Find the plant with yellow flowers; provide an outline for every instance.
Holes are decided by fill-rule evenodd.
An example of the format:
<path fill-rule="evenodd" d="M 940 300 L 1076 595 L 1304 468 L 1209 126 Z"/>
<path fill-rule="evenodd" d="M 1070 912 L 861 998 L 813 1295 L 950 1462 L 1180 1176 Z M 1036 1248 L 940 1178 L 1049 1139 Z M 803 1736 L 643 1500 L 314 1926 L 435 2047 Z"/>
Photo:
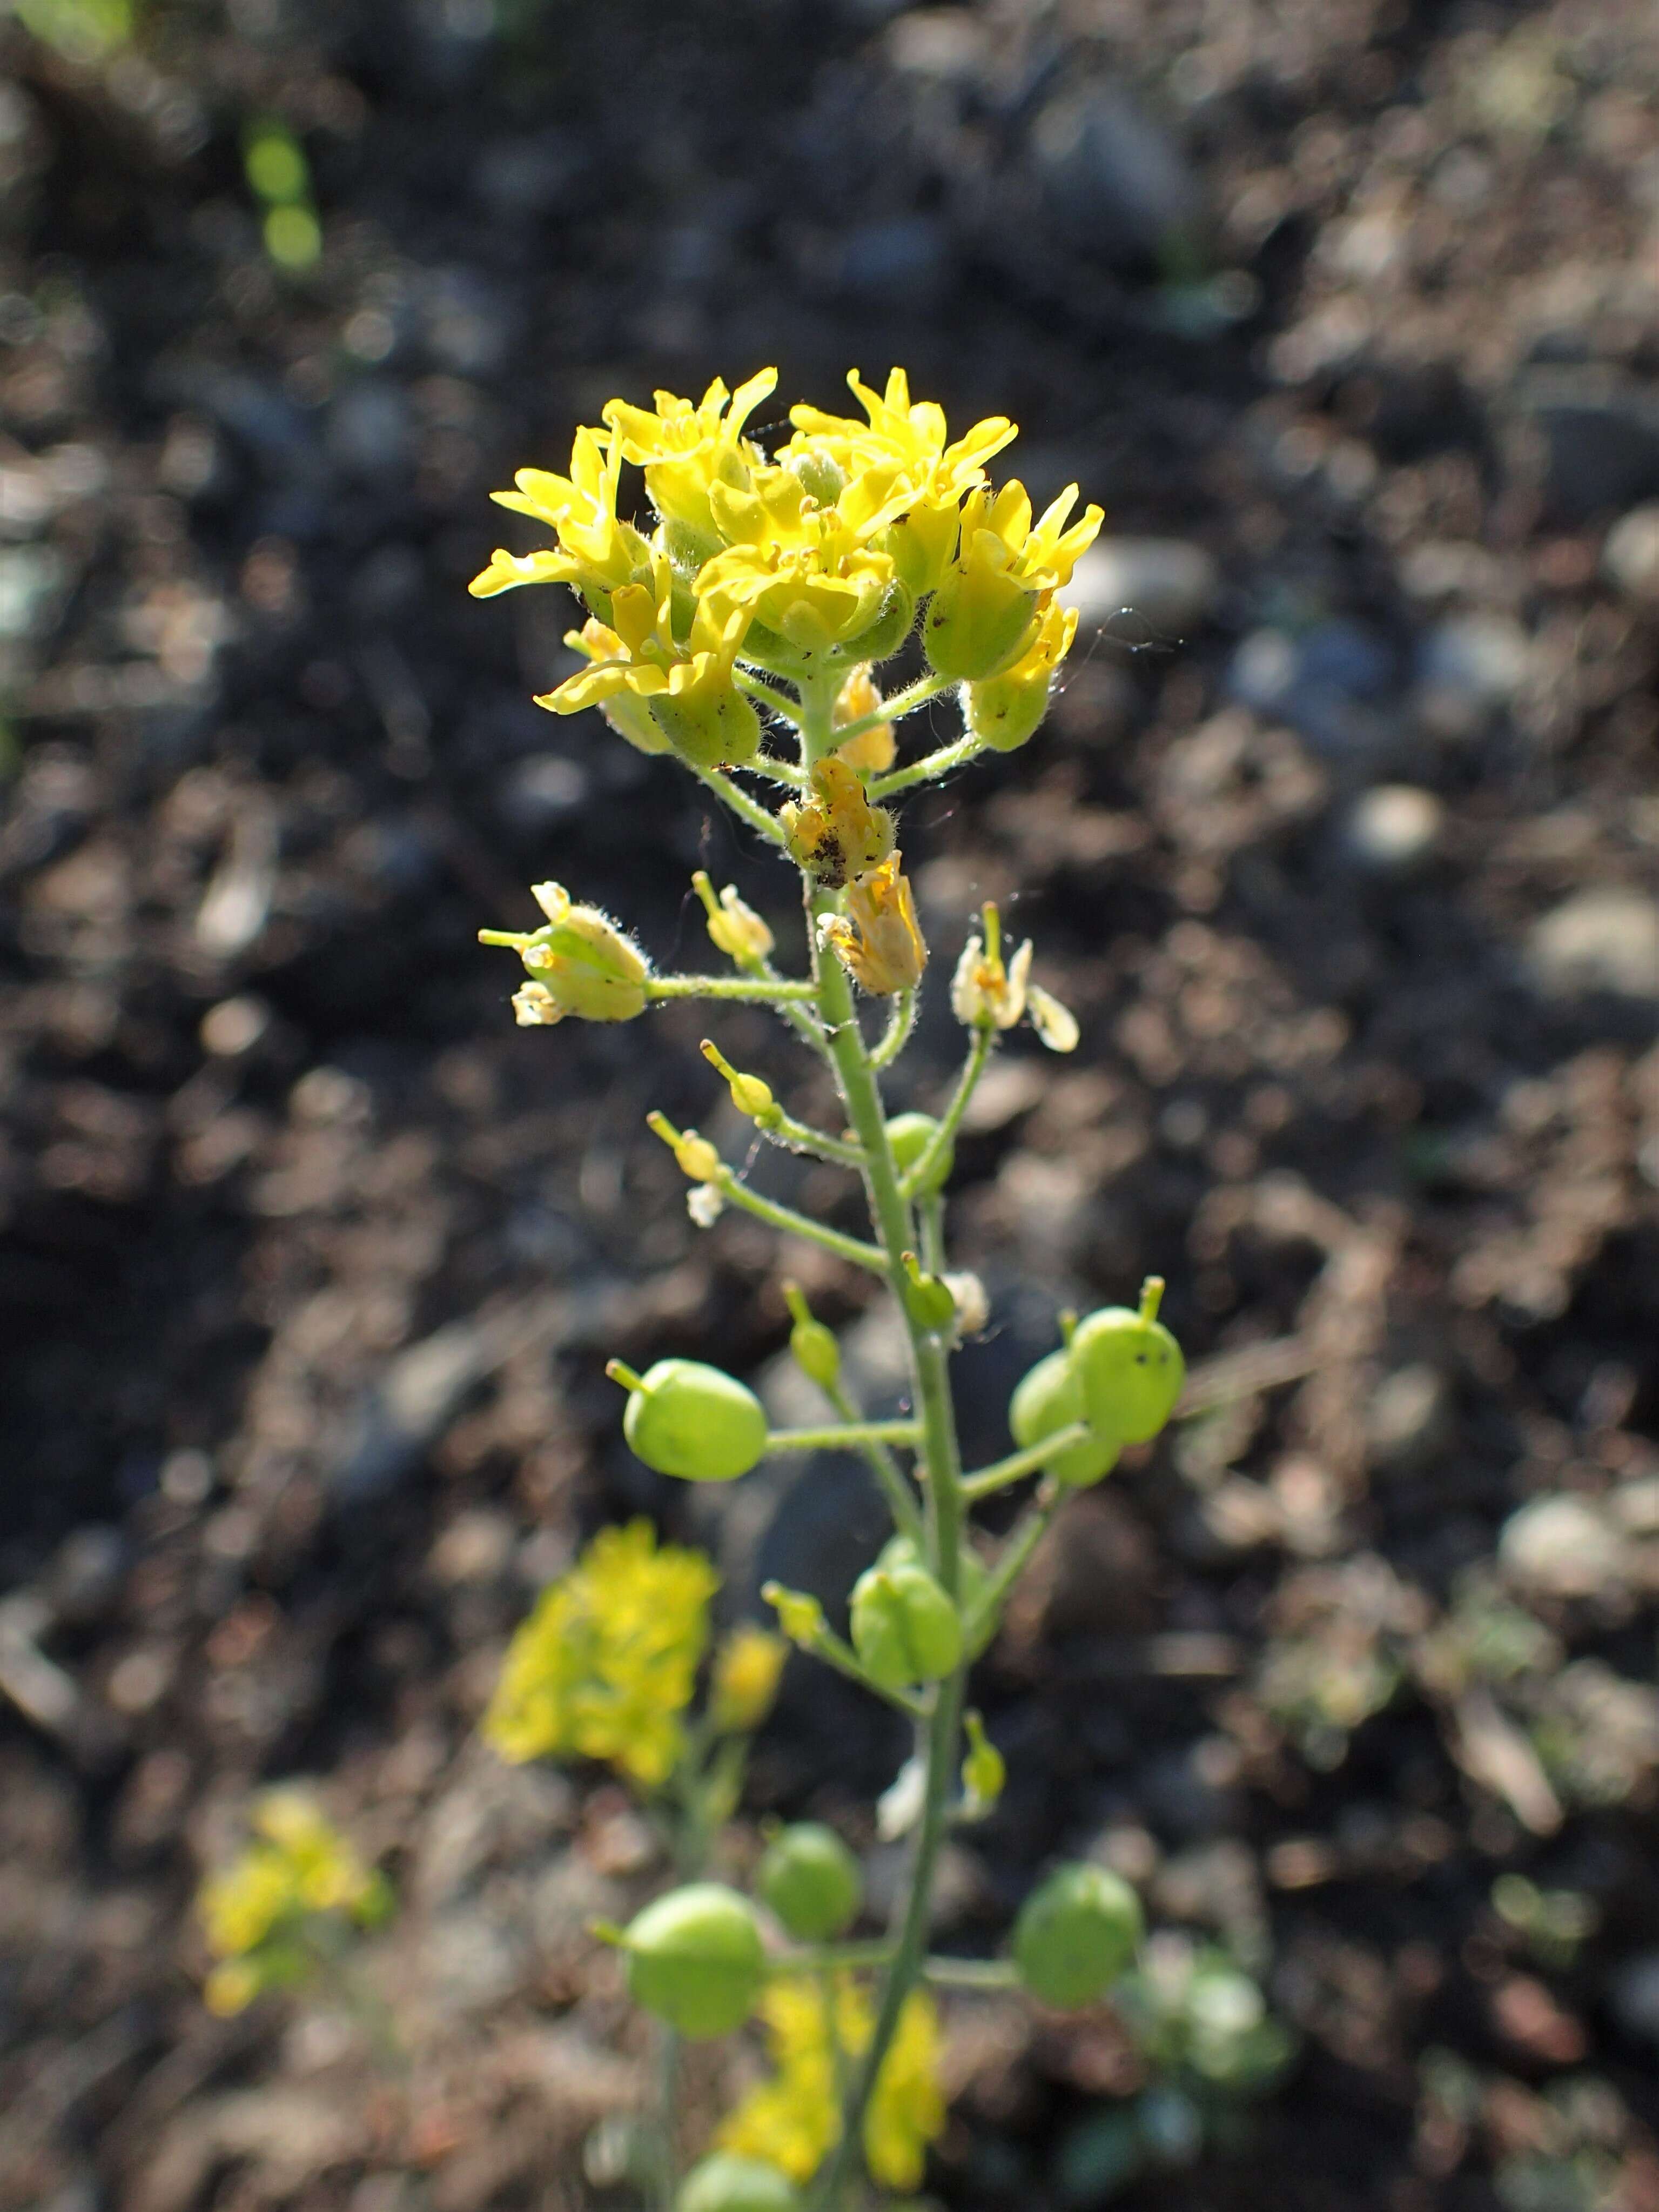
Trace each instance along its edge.
<path fill-rule="evenodd" d="M 872 1234 L 853 1237 L 767 1198 L 702 1134 L 649 1117 L 690 1182 L 690 1211 L 705 1226 L 731 1206 L 815 1244 L 884 1284 L 908 1348 L 913 1410 L 900 1419 L 867 1419 L 844 1384 L 836 1339 L 789 1285 L 794 1357 L 826 1401 L 823 1425 L 778 1431 L 744 1383 L 708 1364 L 665 1358 L 641 1375 L 615 1361 L 627 1442 L 652 1469 L 693 1482 L 738 1480 L 768 1455 L 846 1449 L 864 1455 L 892 1512 L 893 1537 L 854 1589 L 845 1634 L 812 1595 L 769 1587 L 783 1635 L 913 1723 L 920 1778 L 908 1877 L 885 1932 L 862 1940 L 860 1871 L 841 1838 L 809 1824 L 775 1836 L 756 1873 L 757 1904 L 682 1853 L 683 1881 L 617 1931 L 635 1998 L 662 2022 L 665 2047 L 763 2023 L 775 2069 L 722 2123 L 708 2154 L 682 2183 L 663 2160 L 660 2201 L 681 2212 L 786 2212 L 808 2193 L 815 2212 L 842 2212 L 863 2182 L 912 2191 L 941 2124 L 935 1988 L 1017 1985 L 1054 2006 L 1092 2003 L 1132 1968 L 1142 1927 L 1134 1892 L 1099 1866 L 1060 1866 L 1025 1902 L 1000 1961 L 930 1956 L 928 1908 L 949 1826 L 984 1814 L 1003 1786 L 1002 1759 L 964 1702 L 969 1674 L 1038 1540 L 1071 1492 L 1105 1477 L 1125 1445 L 1152 1438 L 1176 1407 L 1184 1366 L 1150 1279 L 1137 1305 L 1063 1318 L 1056 1348 L 1019 1383 L 1009 1412 L 1018 1449 L 990 1467 L 963 1472 L 951 1395 L 951 1354 L 986 1322 L 982 1289 L 946 1266 L 943 1214 L 957 1130 L 1000 1038 L 1023 1019 L 1057 1053 L 1077 1047 L 1078 1023 L 1034 977 L 1032 945 L 1009 945 L 991 905 L 956 963 L 949 1002 L 966 1036 L 962 1072 L 939 1115 L 886 1112 L 882 1079 L 908 1042 L 928 960 L 890 801 L 1035 736 L 1077 627 L 1058 597 L 1103 520 L 1069 489 L 1038 517 L 1018 481 L 993 487 L 986 466 L 1016 434 L 997 416 L 950 441 L 944 415 L 894 371 L 880 393 L 850 377 L 863 419 L 793 406 L 789 435 L 765 441 L 750 428 L 775 374 L 644 409 L 618 399 L 576 435 L 568 475 L 526 469 L 500 501 L 552 533 L 541 550 L 495 553 L 471 588 L 480 597 L 538 582 L 568 586 L 585 611 L 566 639 L 582 665 L 538 702 L 561 715 L 595 706 L 623 741 L 678 761 L 800 880 L 805 924 L 801 973 L 785 972 L 769 927 L 733 890 L 694 877 L 721 972 L 665 975 L 617 923 L 553 883 L 535 886 L 540 927 L 481 933 L 521 962 L 519 1022 L 633 1021 L 665 1000 L 751 1001 L 770 1007 L 834 1078 L 846 1127 L 817 1127 L 708 1042 L 702 1050 L 760 1139 L 840 1167 L 863 1186 Z M 489 1726 L 500 1749 L 607 1759 L 649 1794 L 690 1773 L 695 1798 L 719 1719 L 686 1728 L 708 1586 L 696 1562 L 635 1528 L 613 1533 L 543 1600 L 512 1647 Z M 970 1538 L 976 1503 L 1030 1480 L 1035 1494 L 992 1559 Z M 901 760 L 901 726 L 947 693 L 960 708 L 960 735 Z M 919 632 L 926 672 L 890 690 L 878 672 Z M 866 1029 L 865 1000 L 886 1006 L 878 1035 Z"/>
<path fill-rule="evenodd" d="M 270 1790 L 257 1803 L 252 1820 L 252 1837 L 235 1861 L 204 1883 L 198 1903 L 203 1929 L 216 1962 L 204 1989 L 209 2008 L 223 2015 L 239 2012 L 266 1990 L 295 1990 L 328 1977 L 360 1932 L 379 1926 L 392 1910 L 392 1893 L 384 1877 L 364 1864 L 350 1844 L 305 1791 L 292 1787 Z"/>

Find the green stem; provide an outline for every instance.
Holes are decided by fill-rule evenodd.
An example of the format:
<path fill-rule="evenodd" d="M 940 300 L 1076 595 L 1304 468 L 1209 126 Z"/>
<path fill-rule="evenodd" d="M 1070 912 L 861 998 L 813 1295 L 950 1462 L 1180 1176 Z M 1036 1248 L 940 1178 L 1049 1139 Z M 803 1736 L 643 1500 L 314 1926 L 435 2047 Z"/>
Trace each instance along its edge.
<path fill-rule="evenodd" d="M 707 999 L 779 1004 L 811 1001 L 816 998 L 816 988 L 811 981 L 742 976 L 674 975 L 648 978 L 643 988 L 648 1001 L 688 999 Z"/>
<path fill-rule="evenodd" d="M 885 1033 L 869 1055 L 871 1066 L 877 1071 L 884 1070 L 896 1059 L 908 1042 L 915 1024 L 918 993 L 913 988 L 896 994 Z"/>
<path fill-rule="evenodd" d="M 913 1447 L 921 1442 L 921 1426 L 912 1419 L 895 1419 L 885 1421 L 855 1421 L 841 1425 L 769 1431 L 766 1443 L 769 1453 L 860 1448 L 875 1443 L 897 1443 Z"/>
<path fill-rule="evenodd" d="M 1092 1432 L 1085 1422 L 1073 1423 L 1032 1444 L 1015 1452 L 963 1478 L 963 1495 L 971 1502 L 988 1496 L 1042 1469 L 1056 1454 L 1088 1440 Z"/>
<path fill-rule="evenodd" d="M 930 674 L 884 701 L 879 708 L 835 729 L 834 742 L 838 746 L 884 723 L 897 721 L 953 687 L 955 680 Z"/>
<path fill-rule="evenodd" d="M 974 759 L 985 749 L 980 740 L 969 735 L 957 739 L 912 763 L 873 779 L 867 789 L 870 800 L 874 804 L 922 782 L 933 781 Z"/>
<path fill-rule="evenodd" d="M 890 1272 L 885 1255 L 876 1246 L 834 1231 L 796 1211 L 759 1195 L 738 1180 L 731 1169 L 723 1166 L 713 1182 L 723 1199 L 785 1233 L 798 1236 L 867 1271 L 887 1275 Z"/>
<path fill-rule="evenodd" d="M 963 1623 L 964 1641 L 971 1647 L 989 1624 L 997 1619 L 1006 1595 L 1026 1566 L 1036 1546 L 1052 1522 L 1066 1495 L 1063 1486 L 1050 1480 L 1045 1482 L 1006 1540 L 994 1571 L 983 1585 L 977 1601 Z"/>
<path fill-rule="evenodd" d="M 904 1177 L 902 1188 L 907 1199 L 927 1186 L 948 1146 L 951 1144 L 985 1067 L 995 1041 L 995 1031 L 988 1026 L 978 1028 L 951 1100 L 928 1145 Z"/>
<path fill-rule="evenodd" d="M 769 1978 L 876 1969 L 890 1964 L 892 1954 L 890 1945 L 880 1941 L 863 1942 L 817 1945 L 770 1955 L 766 1961 L 765 1971 Z"/>
<path fill-rule="evenodd" d="M 828 1134 L 799 1121 L 780 1109 L 777 1120 L 756 1124 L 762 1136 L 791 1152 L 810 1155 L 833 1164 L 861 1170 L 865 1158 L 860 1146 Z"/>
<path fill-rule="evenodd" d="M 923 1963 L 923 1978 L 937 1987 L 983 1990 L 998 1990 L 1020 1987 L 1020 1976 L 1012 1960 L 968 1960 L 932 1956 Z"/>
<path fill-rule="evenodd" d="M 861 1448 L 898 1528 L 921 1548 L 925 1548 L 926 1536 L 924 1523 L 910 1484 L 886 1444 L 873 1442 Z M 843 1421 L 854 1422 L 862 1418 L 839 1379 L 819 1386 Z"/>
<path fill-rule="evenodd" d="M 799 729 L 799 713 L 793 701 L 773 685 L 742 669 L 734 672 L 737 686 L 761 703 L 793 729 Z"/>
<path fill-rule="evenodd" d="M 834 908 L 834 899 L 809 889 L 809 922 L 820 1010 L 848 1121 L 867 1157 L 864 1176 L 872 1218 L 884 1249 L 888 1281 L 908 1338 L 915 1401 L 922 1424 L 931 1565 L 949 1595 L 957 1595 L 963 1514 L 960 1469 L 945 1340 L 917 1324 L 908 1308 L 902 1255 L 918 1246 L 914 1218 L 893 1159 L 879 1087 L 859 1024 L 850 983 L 838 959 L 822 957 L 817 920 Z M 874 2028 L 843 2105 L 842 2132 L 815 2190 L 811 2203 L 823 2212 L 839 2206 L 854 2161 L 860 2155 L 864 2116 L 905 2002 L 918 1979 L 926 1947 L 932 1892 L 955 1778 L 966 1665 L 941 1685 L 917 1730 L 927 1763 L 924 1798 L 906 1890 L 896 1915 L 892 1960 L 884 1978 Z M 833 729 L 834 684 L 822 680 L 802 690 L 804 762 L 809 763 L 847 735 Z"/>
<path fill-rule="evenodd" d="M 702 768 L 688 763 L 697 779 L 731 811 L 773 844 L 781 848 L 785 843 L 785 835 L 780 822 L 734 783 L 724 771 Z"/>

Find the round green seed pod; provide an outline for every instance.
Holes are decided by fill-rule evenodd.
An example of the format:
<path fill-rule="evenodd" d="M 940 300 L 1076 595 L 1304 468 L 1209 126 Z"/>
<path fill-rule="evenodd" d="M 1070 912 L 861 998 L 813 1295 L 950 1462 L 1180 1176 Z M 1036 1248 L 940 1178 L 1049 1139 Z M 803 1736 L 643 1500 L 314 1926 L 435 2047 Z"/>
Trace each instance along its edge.
<path fill-rule="evenodd" d="M 675 2198 L 675 2212 L 797 2212 L 802 2200 L 793 2184 L 777 2168 L 757 2160 L 720 2152 L 703 2160 L 686 2175 Z"/>
<path fill-rule="evenodd" d="M 959 1553 L 958 1583 L 958 1608 L 964 1618 L 974 1611 L 988 1578 L 988 1571 L 978 1553 L 965 1543 Z M 890 1538 L 878 1558 L 877 1567 L 890 1570 L 898 1565 L 927 1568 L 921 1550 L 911 1537 L 900 1533 Z M 994 1638 L 998 1624 L 994 1617 L 978 1632 L 969 1647 L 969 1656 L 977 1658 Z"/>
<path fill-rule="evenodd" d="M 920 1682 L 943 1679 L 955 1670 L 962 1654 L 962 1629 L 958 1609 L 932 1575 L 918 1565 L 900 1564 L 891 1568 L 872 1567 L 855 1583 L 851 1600 L 852 1640 L 862 1664 L 874 1680 L 889 1689 L 901 1689 Z"/>
<path fill-rule="evenodd" d="M 906 1175 L 923 1154 L 939 1126 L 934 1117 L 915 1110 L 896 1115 L 888 1124 L 888 1136 L 896 1165 L 901 1176 Z M 942 1188 L 950 1177 L 954 1164 L 954 1142 L 946 1143 L 926 1187 L 929 1192 Z"/>
<path fill-rule="evenodd" d="M 749 1472 L 765 1454 L 768 1425 L 764 1409 L 754 1394 L 733 1377 L 707 1364 L 671 1358 L 653 1364 L 632 1393 L 623 1419 L 623 1433 L 630 1447 L 645 1463 L 660 1473 L 691 1480 L 729 1480 Z"/>
<path fill-rule="evenodd" d="M 748 2019 L 764 1978 L 764 1957 L 759 1929 L 752 1906 L 742 1895 L 719 1883 L 695 1883 L 668 1893 L 645 1908 L 631 1923 L 623 1938 L 629 1989 L 636 2002 L 690 2039 L 709 2039 L 730 2033 Z"/>
<path fill-rule="evenodd" d="M 1066 1350 L 1051 1352 L 1028 1372 L 1017 1387 L 1008 1409 L 1009 1427 L 1017 1443 L 1022 1447 L 1033 1447 L 1050 1434 L 1085 1419 L 1082 1386 Z M 1064 1449 L 1046 1463 L 1047 1471 L 1065 1486 L 1084 1487 L 1099 1480 L 1115 1466 L 1121 1448 L 1116 1437 L 1097 1432 Z"/>
<path fill-rule="evenodd" d="M 1117 1875 L 1092 1864 L 1075 1863 L 1059 1868 L 1026 1900 L 1016 1921 L 1012 1951 L 1023 1984 L 1039 2001 L 1060 2008 L 1077 2008 L 1095 2002 L 1131 1965 L 1144 1934 L 1144 1917 L 1134 1891 Z"/>
<path fill-rule="evenodd" d="M 822 1823 L 799 1823 L 785 1828 L 773 1839 L 760 1861 L 756 1881 L 757 1891 L 791 1936 L 803 1942 L 823 1942 L 840 1936 L 855 1919 L 863 1900 L 863 1879 L 859 1862 L 841 1838 Z"/>
<path fill-rule="evenodd" d="M 1185 1362 L 1179 1346 L 1167 1328 L 1134 1310 L 1121 1307 L 1099 1310 L 1079 1322 L 1070 1347 L 1071 1362 L 1079 1379 L 1085 1416 L 1093 1428 L 1131 1443 L 1148 1441 L 1166 1424 L 1180 1396 L 1185 1378 Z"/>

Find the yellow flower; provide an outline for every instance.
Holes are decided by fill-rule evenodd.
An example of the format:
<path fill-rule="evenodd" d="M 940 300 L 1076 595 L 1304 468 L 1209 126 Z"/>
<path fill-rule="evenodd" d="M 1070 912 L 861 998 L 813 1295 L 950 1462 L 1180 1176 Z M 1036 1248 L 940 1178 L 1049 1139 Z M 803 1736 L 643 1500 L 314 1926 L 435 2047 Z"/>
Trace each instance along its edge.
<path fill-rule="evenodd" d="M 1034 949 L 1030 939 L 1024 941 L 1006 966 L 1000 956 L 1000 938 L 994 908 L 988 908 L 986 939 L 975 934 L 967 939 L 951 984 L 951 1005 L 957 1018 L 966 1027 L 1006 1030 L 1027 1017 L 1042 1042 L 1050 1049 L 1063 1054 L 1074 1050 L 1081 1035 L 1075 1017 L 1056 997 L 1029 979 Z"/>
<path fill-rule="evenodd" d="M 863 988 L 876 995 L 889 995 L 915 988 L 925 968 L 927 948 L 919 929 L 910 884 L 900 871 L 901 854 L 896 850 L 882 865 L 854 880 L 846 891 L 847 917 L 827 917 L 821 925 L 822 933 Z"/>
<path fill-rule="evenodd" d="M 651 584 L 625 583 L 611 595 L 611 627 L 589 623 L 581 643 L 601 654 L 535 703 L 564 715 L 629 692 L 646 702 L 668 743 L 701 767 L 742 763 L 752 757 L 760 742 L 760 725 L 753 706 L 734 684 L 733 664 L 750 619 L 738 602 L 713 590 L 698 597 L 685 644 L 678 642 L 672 627 L 674 578 L 666 554 L 656 550 L 651 556 Z"/>
<path fill-rule="evenodd" d="M 741 434 L 753 410 L 776 388 L 777 370 L 767 368 L 747 380 L 732 395 L 721 379 L 713 380 L 698 405 L 662 390 L 654 392 L 654 412 L 613 398 L 602 410 L 616 457 L 644 465 L 647 489 L 663 520 L 706 539 L 716 534 L 709 495 L 717 483 L 746 484 L 751 469 L 763 462 L 763 455 Z"/>
<path fill-rule="evenodd" d="M 714 1661 L 709 1701 L 710 1717 L 716 1731 L 722 1734 L 750 1733 L 759 1727 L 771 1711 L 789 1647 L 784 1639 L 753 1623 L 744 1623 L 733 1630 L 720 1647 Z"/>
<path fill-rule="evenodd" d="M 1016 750 L 1034 735 L 1047 710 L 1055 669 L 1069 651 L 1078 627 L 1079 614 L 1051 600 L 1040 615 L 1035 634 L 1022 657 L 999 674 L 968 686 L 965 716 L 971 732 L 983 743 L 1003 752 Z"/>
<path fill-rule="evenodd" d="M 880 773 L 892 767 L 897 747 L 893 723 L 884 720 L 875 723 L 836 749 L 839 757 L 860 771 Z M 844 684 L 834 707 L 834 720 L 837 726 L 847 726 L 878 711 L 883 704 L 882 696 L 866 666 L 855 669 Z"/>
<path fill-rule="evenodd" d="M 780 811 L 793 858 L 822 885 L 834 889 L 878 866 L 893 849 L 894 831 L 891 816 L 869 803 L 858 773 L 834 753 L 817 762 L 811 770 L 811 795 L 801 804 L 787 803 Z"/>
<path fill-rule="evenodd" d="M 841 2112 L 830 2023 L 822 1989 L 809 1980 L 775 1979 L 768 1987 L 759 2006 L 775 2072 L 732 2113 L 716 2134 L 717 2148 L 770 2163 L 801 2185 L 810 2180 L 841 2136 Z M 946 2111 L 937 2078 L 940 2040 L 936 2008 L 926 1993 L 916 1992 L 906 2000 L 895 2037 L 881 2067 L 864 2125 L 865 2154 L 872 2177 L 884 2187 L 914 2191 L 922 2180 L 927 2148 L 943 2130 Z M 867 2046 L 873 2029 L 874 2008 L 867 1990 L 850 1977 L 841 1977 L 836 1987 L 834 2033 L 846 2057 L 855 2058 Z"/>
<path fill-rule="evenodd" d="M 707 1608 L 719 1581 L 706 1557 L 692 1550 L 658 1545 L 648 1522 L 602 1530 L 572 1571 L 545 1590 L 512 1640 L 483 1726 L 484 1737 L 502 1757 L 514 1763 L 555 1755 L 603 1759 L 648 1789 L 666 1780 L 683 1746 L 680 1717 L 690 1699 L 708 1635 Z"/>
<path fill-rule="evenodd" d="M 609 726 L 640 751 L 650 755 L 661 755 L 672 750 L 668 738 L 657 724 L 645 699 L 625 688 L 599 702 L 599 710 Z M 622 656 L 625 651 L 617 633 L 596 617 L 590 617 L 580 629 L 565 632 L 563 642 L 591 662 L 608 661 Z"/>
<path fill-rule="evenodd" d="M 1078 495 L 1076 485 L 1066 488 L 1033 526 L 1030 499 L 1020 482 L 1012 479 L 992 497 L 982 487 L 969 494 L 962 512 L 958 548 L 934 595 L 923 625 L 924 646 L 936 672 L 950 678 L 978 681 L 996 673 L 1024 653 L 1035 617 L 1053 591 L 1069 580 L 1076 561 L 1097 535 L 1104 514 L 1093 505 L 1068 529 L 1066 522 Z"/>
<path fill-rule="evenodd" d="M 911 403 L 906 371 L 892 368 L 883 395 L 864 384 L 857 369 L 849 371 L 847 381 L 865 410 L 867 422 L 832 416 L 803 404 L 791 408 L 789 416 L 797 433 L 785 450 L 786 459 L 808 450 L 827 453 L 847 477 L 885 466 L 910 486 L 914 495 L 954 500 L 983 479 L 983 463 L 1018 435 L 1016 426 L 1005 416 L 985 418 L 953 445 L 947 445 L 944 410 L 933 402 Z"/>
<path fill-rule="evenodd" d="M 517 491 L 492 494 L 496 503 L 553 526 L 559 547 L 518 557 L 499 548 L 468 589 L 482 599 L 526 583 L 565 582 L 586 593 L 605 596 L 648 569 L 650 549 L 639 532 L 616 514 L 621 453 L 607 434 L 583 428 L 575 433 L 569 477 L 528 468 L 516 473 Z"/>
<path fill-rule="evenodd" d="M 873 627 L 895 581 L 891 556 L 865 544 L 867 531 L 842 514 L 841 506 L 821 507 L 796 472 L 779 467 L 757 470 L 746 488 L 715 484 L 711 494 L 711 514 L 725 545 L 702 568 L 694 586 L 699 597 L 711 593 L 743 606 L 750 616 L 799 651 L 810 653 L 855 641 Z"/>
<path fill-rule="evenodd" d="M 312 1916 L 341 1914 L 364 1927 L 381 1917 L 390 1897 L 382 1878 L 364 1865 L 350 1844 L 305 1792 L 287 1789 L 270 1792 L 258 1803 L 252 1820 L 255 1836 L 229 1867 L 203 1882 L 197 1905 L 209 1947 L 219 1961 L 204 1991 L 210 2009 L 225 2014 L 241 2009 L 266 1986 L 301 1978 L 316 1957 L 306 1946 L 306 1923 Z"/>

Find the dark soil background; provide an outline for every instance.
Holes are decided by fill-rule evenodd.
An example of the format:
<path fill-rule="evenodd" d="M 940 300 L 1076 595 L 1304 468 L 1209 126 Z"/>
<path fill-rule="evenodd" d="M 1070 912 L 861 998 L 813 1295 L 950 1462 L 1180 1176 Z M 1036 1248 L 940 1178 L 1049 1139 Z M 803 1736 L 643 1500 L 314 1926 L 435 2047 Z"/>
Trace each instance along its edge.
<path fill-rule="evenodd" d="M 1509 8 L 1395 0 L 1022 0 L 911 10 L 899 0 L 177 0 L 98 61 L 74 58 L 75 7 L 38 4 L 0 38 L 0 2206 L 99 2208 L 574 2206 L 607 2200 L 589 2131 L 641 2094 L 641 2033 L 583 1929 L 662 1879 L 647 1832 L 604 1779 L 506 1771 L 472 1733 L 512 1624 L 595 1525 L 640 1509 L 719 1548 L 736 1611 L 764 1571 L 843 1589 L 877 1532 L 845 1468 L 781 1467 L 705 1509 L 627 1455 L 603 1360 L 684 1350 L 757 1372 L 787 1334 L 772 1241 L 732 1218 L 701 1235 L 641 1116 L 655 1104 L 740 1148 L 685 1013 L 616 1030 L 514 1031 L 505 962 L 473 944 L 550 874 L 623 915 L 664 963 L 705 957 L 688 872 L 702 861 L 788 925 L 788 884 L 672 769 L 529 703 L 564 665 L 552 592 L 476 604 L 464 584 L 512 525 L 484 501 L 521 464 L 556 465 L 605 398 L 780 365 L 782 392 L 837 406 L 848 364 L 1023 426 L 1008 465 L 1043 495 L 1077 477 L 1115 532 L 1079 574 L 1085 638 L 1049 726 L 1027 750 L 909 805 L 902 836 L 937 964 L 907 1092 L 936 1102 L 957 1048 L 941 984 L 981 897 L 1004 896 L 1085 1033 L 1069 1062 L 1016 1041 L 981 1094 L 952 1188 L 956 1251 L 993 1289 L 994 1328 L 959 1364 L 969 1454 L 994 1455 L 1006 1393 L 1067 1302 L 1123 1297 L 1156 1266 L 1196 1370 L 1195 1417 L 1072 1509 L 977 1686 L 1013 1777 L 1000 1814 L 953 1850 L 941 1939 L 987 1948 L 1046 1858 L 1094 1851 L 1135 1875 L 1161 1925 L 1208 1933 L 1261 1977 L 1300 2055 L 1273 2100 L 1119 2200 L 1133 2206 L 1650 2212 L 1659 2202 L 1659 21 L 1641 0 Z M 302 1773 L 398 1882 L 403 1911 L 374 1962 L 416 2071 L 379 2070 L 337 2005 L 206 2016 L 190 1899 L 263 1779 Z M 1086 2209 L 1112 2194 L 1109 2116 L 1141 2076 L 1109 2014 L 1043 2021 L 987 2000 L 953 2016 L 954 2118 L 930 2179 L 949 2204 Z M 902 1750 L 860 1702 L 794 1677 L 756 1759 L 750 1804 L 864 1821 Z M 264 256 L 241 137 L 274 114 L 310 160 L 325 251 L 299 276 Z M 854 1280 L 793 1254 L 880 1396 L 883 1347 Z M 738 1062 L 786 1077 L 781 1032 L 739 1014 L 719 1030 Z M 1547 1925 L 1492 1907 L 1505 1873 L 1571 1902 Z M 846 1206 L 839 1179 L 757 1170 L 809 1209 Z"/>

